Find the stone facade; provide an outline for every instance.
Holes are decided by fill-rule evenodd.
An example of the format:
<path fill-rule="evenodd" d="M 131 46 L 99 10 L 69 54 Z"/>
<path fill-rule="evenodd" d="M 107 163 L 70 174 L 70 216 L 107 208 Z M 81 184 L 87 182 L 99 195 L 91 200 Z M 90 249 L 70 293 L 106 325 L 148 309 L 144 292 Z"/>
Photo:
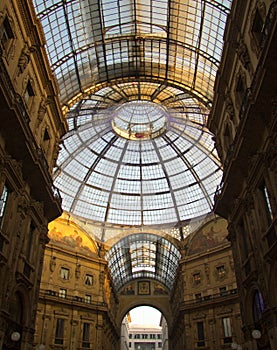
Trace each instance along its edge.
<path fill-rule="evenodd" d="M 47 232 L 47 223 L 61 214 L 61 200 L 57 191 L 53 186 L 51 174 L 57 158 L 59 140 L 68 128 L 61 111 L 57 96 L 57 86 L 47 60 L 42 29 L 35 15 L 31 1 L 4 1 L 0 3 L 0 146 L 0 279 L 1 283 L 0 304 L 0 349 L 28 349 L 32 348 L 39 287 L 45 246 L 48 241 Z"/>
<path fill-rule="evenodd" d="M 235 267 L 239 290 L 244 337 L 243 345 L 248 349 L 277 349 L 277 316 L 276 312 L 277 302 L 276 296 L 277 276 L 276 258 L 277 254 L 276 214 L 277 210 L 277 179 L 276 154 L 277 144 L 276 113 L 277 83 L 275 78 L 277 74 L 277 34 L 276 27 L 277 5 L 276 1 L 262 1 L 234 1 L 233 8 L 227 26 L 225 47 L 215 89 L 215 98 L 209 122 L 211 130 L 216 135 L 215 139 L 224 167 L 224 177 L 216 197 L 215 212 L 228 220 L 229 241 L 231 241 L 235 262 Z"/>
<path fill-rule="evenodd" d="M 233 341 L 242 341 L 239 301 L 234 268 L 234 262 L 229 243 L 226 238 L 228 233 L 225 220 L 219 218 L 215 218 L 205 224 L 196 232 L 188 237 L 184 245 L 183 256 L 181 260 L 174 290 L 171 295 L 172 314 L 173 320 L 172 325 L 169 324 L 169 342 L 172 349 L 195 349 L 199 348 L 210 349 L 229 349 Z"/>

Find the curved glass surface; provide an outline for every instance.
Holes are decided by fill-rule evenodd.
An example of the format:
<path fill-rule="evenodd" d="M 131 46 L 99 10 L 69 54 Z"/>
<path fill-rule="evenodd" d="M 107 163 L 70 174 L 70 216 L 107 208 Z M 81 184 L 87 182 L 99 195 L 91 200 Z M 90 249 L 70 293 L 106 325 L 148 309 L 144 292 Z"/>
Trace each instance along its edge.
<path fill-rule="evenodd" d="M 164 238 L 151 234 L 143 233 L 139 233 L 123 238 L 110 249 L 106 256 L 116 290 L 118 290 L 127 283 L 136 278 L 152 278 L 157 280 L 164 284 L 169 290 L 172 288 L 176 274 L 176 271 L 181 254 L 175 246 L 169 241 Z"/>
<path fill-rule="evenodd" d="M 173 1 L 167 0 L 162 1 L 158 0 L 81 0 L 34 0 L 35 8 L 44 30 L 49 59 L 58 81 L 62 103 L 66 104 L 79 93 L 81 97 L 86 95 L 89 88 L 97 84 L 125 78 L 129 81 L 137 80 L 139 76 L 152 81 L 168 81 L 185 90 L 190 92 L 206 104 L 211 103 L 213 95 L 213 86 L 221 55 L 223 43 L 223 37 L 226 19 L 231 7 L 231 0 L 218 1 L 214 0 L 177 0 Z"/>
<path fill-rule="evenodd" d="M 118 135 L 130 140 L 143 140 L 156 138 L 166 131 L 169 120 L 169 116 L 166 112 L 161 106 L 151 102 L 147 101 L 131 101 L 133 102 L 126 103 L 117 108 L 114 112 L 112 118 L 112 125 L 113 129 Z"/>
<path fill-rule="evenodd" d="M 208 110 L 195 99 L 183 94 L 179 98 L 179 102 L 174 99 L 167 106 L 148 101 L 134 100 L 113 106 L 102 108 L 100 100 L 106 105 L 107 95 L 112 102 L 115 97 L 105 89 L 78 104 L 68 114 L 71 130 L 64 138 L 58 160 L 58 165 L 54 174 L 55 185 L 60 189 L 63 200 L 63 209 L 77 216 L 104 224 L 135 226 L 154 226 L 167 224 L 173 227 L 182 221 L 212 212 L 213 196 L 222 174 L 220 164 L 211 135 L 205 127 Z M 139 88 L 143 90 L 152 87 L 149 83 Z M 126 131 L 126 135 L 121 135 L 116 128 Z M 163 97 L 170 95 L 170 91 L 163 91 Z M 130 125 L 134 135 L 128 136 Z M 121 87 L 127 93 L 123 83 Z M 144 132 L 147 137 L 141 137 Z M 97 108 L 93 107 L 97 101 Z M 117 127 L 113 126 L 116 120 Z M 140 134 L 138 137 L 135 130 Z"/>
<path fill-rule="evenodd" d="M 63 200 L 63 209 L 96 227 L 97 237 L 104 241 L 113 237 L 115 230 L 136 226 L 158 226 L 158 229 L 171 231 L 173 236 L 183 240 L 186 220 L 207 214 L 212 210 L 214 193 L 222 175 L 220 163 L 210 134 L 206 127 L 209 110 L 213 97 L 213 88 L 222 52 L 225 23 L 231 7 L 232 0 L 162 0 L 33 0 L 36 12 L 44 30 L 46 47 L 51 67 L 56 77 L 63 111 L 67 118 L 69 131 L 62 140 L 60 152 L 54 174 L 55 185 L 60 189 Z M 123 269 L 125 276 L 114 270 L 118 287 L 136 273 L 135 262 L 139 260 L 133 252 L 140 251 L 139 244 L 146 245 L 149 259 L 143 273 L 155 276 L 167 286 L 173 284 L 169 277 L 160 274 L 154 262 L 154 255 L 159 258 L 149 238 L 142 244 L 141 237 L 136 236 L 137 242 L 127 242 L 126 256 L 121 259 L 127 259 Z M 168 275 L 173 271 L 169 267 L 165 269 Z M 163 265 L 172 264 L 163 259 Z M 130 245 L 137 244 L 137 250 Z"/>

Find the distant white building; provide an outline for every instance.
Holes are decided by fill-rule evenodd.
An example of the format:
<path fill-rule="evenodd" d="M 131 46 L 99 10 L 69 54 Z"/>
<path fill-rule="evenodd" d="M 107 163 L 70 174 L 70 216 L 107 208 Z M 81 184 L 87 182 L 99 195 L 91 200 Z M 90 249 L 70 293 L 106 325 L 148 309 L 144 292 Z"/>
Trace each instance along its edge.
<path fill-rule="evenodd" d="M 162 327 L 153 325 L 145 325 L 129 324 L 128 335 L 128 340 L 129 350 L 162 350 Z M 121 348 L 122 350 L 126 348 Z"/>

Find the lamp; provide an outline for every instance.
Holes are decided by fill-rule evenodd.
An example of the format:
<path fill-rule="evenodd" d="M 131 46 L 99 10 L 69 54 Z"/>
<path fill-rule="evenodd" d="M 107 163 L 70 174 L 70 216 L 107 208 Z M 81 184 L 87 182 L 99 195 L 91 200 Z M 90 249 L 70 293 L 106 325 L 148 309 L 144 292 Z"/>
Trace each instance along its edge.
<path fill-rule="evenodd" d="M 45 349 L 45 345 L 44 344 L 40 344 L 39 346 L 38 344 L 37 350 L 44 350 Z"/>
<path fill-rule="evenodd" d="M 231 345 L 231 348 L 234 349 L 238 350 L 242 350 L 242 346 L 238 344 L 235 342 L 234 341 Z"/>
<path fill-rule="evenodd" d="M 261 331 L 257 329 L 254 329 L 251 334 L 252 334 L 252 336 L 255 340 L 256 338 L 256 340 L 261 338 Z"/>
<path fill-rule="evenodd" d="M 20 340 L 20 333 L 16 331 L 15 331 L 11 333 L 11 340 L 16 342 Z"/>

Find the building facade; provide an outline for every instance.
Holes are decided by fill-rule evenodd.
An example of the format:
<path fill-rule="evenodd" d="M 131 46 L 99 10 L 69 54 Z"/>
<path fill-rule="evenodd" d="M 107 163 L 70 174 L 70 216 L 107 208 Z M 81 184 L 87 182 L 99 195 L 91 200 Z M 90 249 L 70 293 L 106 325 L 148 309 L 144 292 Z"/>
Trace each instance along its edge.
<path fill-rule="evenodd" d="M 92 233 L 87 232 L 65 214 L 49 224 L 49 242 L 46 247 L 36 320 L 35 347 L 57 348 L 71 349 L 88 348 L 94 350 L 101 348 L 106 350 L 115 349 L 187 349 L 208 347 L 229 348 L 234 341 L 241 342 L 242 338 L 238 295 L 230 243 L 226 240 L 227 232 L 225 220 L 218 218 L 210 218 L 193 234 L 187 239 L 183 249 L 176 281 L 171 293 L 161 284 L 143 278 L 126 285 L 116 292 L 113 285 L 113 280 L 101 248 L 101 243 L 94 239 Z M 163 313 L 163 327 L 133 326 L 127 312 L 139 305 L 153 305 Z M 104 250 L 109 251 L 105 245 Z"/>
<path fill-rule="evenodd" d="M 241 319 L 239 305 L 239 300 L 235 275 L 234 262 L 229 243 L 226 238 L 227 234 L 227 228 L 225 220 L 219 218 L 215 218 L 202 226 L 199 230 L 189 237 L 186 242 L 184 248 L 185 253 L 181 259 L 176 284 L 171 296 L 172 312 L 174 316 L 174 320 L 169 330 L 169 340 L 174 349 L 227 349 L 231 347 L 232 343 L 242 341 L 241 325 Z"/>
<path fill-rule="evenodd" d="M 148 325 L 138 325 L 132 324 L 129 329 L 129 349 L 132 350 L 161 350 L 162 348 L 162 328 L 158 326 Z"/>
<path fill-rule="evenodd" d="M 107 267 L 107 262 L 101 255 L 98 243 L 64 215 L 49 225 L 49 233 L 50 241 L 46 248 L 42 273 L 36 322 L 35 346 L 43 345 L 47 348 L 80 349 L 116 349 L 119 343 L 120 331 L 115 322 L 115 318 L 117 310 L 117 297 L 113 290 Z"/>
<path fill-rule="evenodd" d="M 57 158 L 60 138 L 67 130 L 67 125 L 62 113 L 57 95 L 58 91 L 57 85 L 49 65 L 44 45 L 44 38 L 40 22 L 36 18 L 32 4 L 28 1 L 1 1 L 0 6 L 0 167 L 0 278 L 1 282 L 0 305 L 0 348 L 5 349 L 17 348 L 28 349 L 32 344 L 45 245 L 48 241 L 48 222 L 61 215 L 61 199 L 57 190 L 53 187 L 52 170 Z"/>
<path fill-rule="evenodd" d="M 234 1 L 233 8 L 226 30 L 226 43 L 215 89 L 215 99 L 210 118 L 210 128 L 215 134 L 216 144 L 224 166 L 223 180 L 216 197 L 215 211 L 228 220 L 229 241 L 231 241 L 234 254 L 236 274 L 239 288 L 244 337 L 243 345 L 249 349 L 276 349 L 277 340 L 276 289 L 277 284 L 276 261 L 276 211 L 277 207 L 276 128 L 276 99 L 277 83 L 273 78 L 276 74 L 277 42 L 276 23 L 277 1 Z"/>

